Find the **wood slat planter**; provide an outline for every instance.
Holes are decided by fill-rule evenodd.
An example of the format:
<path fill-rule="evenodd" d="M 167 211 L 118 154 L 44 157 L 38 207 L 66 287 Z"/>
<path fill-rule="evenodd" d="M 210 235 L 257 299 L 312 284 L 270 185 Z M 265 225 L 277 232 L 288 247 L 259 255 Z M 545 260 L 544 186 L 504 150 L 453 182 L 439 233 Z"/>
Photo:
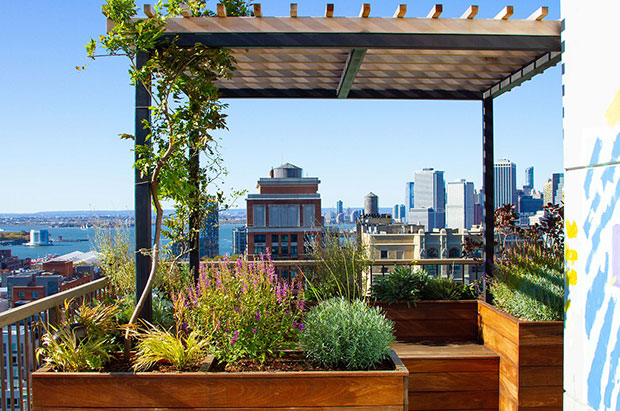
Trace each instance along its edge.
<path fill-rule="evenodd" d="M 373 303 L 385 311 L 386 317 L 394 321 L 397 340 L 407 342 L 421 342 L 425 341 L 446 342 L 478 341 L 478 307 L 476 299 L 466 301 L 419 301 L 415 306 L 411 304 L 409 308 L 406 303 L 397 303 L 391 304 L 380 302 Z"/>
<path fill-rule="evenodd" d="M 499 354 L 500 358 L 499 394 L 500 398 L 500 410 L 537 410 L 541 411 L 562 410 L 563 382 L 563 321 L 541 322 L 522 321 L 484 302 L 479 302 L 478 306 L 480 335 L 485 345 Z"/>
<path fill-rule="evenodd" d="M 177 410 L 188 409 L 211 410 L 233 409 L 256 410 L 306 410 L 370 410 L 379 409 L 393 411 L 407 409 L 408 371 L 393 351 L 390 358 L 395 370 L 379 371 L 256 372 L 233 373 L 211 372 L 171 373 L 58 373 L 42 370 L 32 373 L 33 410 L 129 409 L 142 409 Z"/>
<path fill-rule="evenodd" d="M 470 343 L 453 343 L 449 344 L 431 343 L 424 344 L 418 343 L 396 343 L 392 346 L 409 371 L 409 410 L 425 411 L 438 410 L 460 410 L 479 411 L 498 410 L 499 368 L 499 357 L 496 353 L 480 344 Z"/>

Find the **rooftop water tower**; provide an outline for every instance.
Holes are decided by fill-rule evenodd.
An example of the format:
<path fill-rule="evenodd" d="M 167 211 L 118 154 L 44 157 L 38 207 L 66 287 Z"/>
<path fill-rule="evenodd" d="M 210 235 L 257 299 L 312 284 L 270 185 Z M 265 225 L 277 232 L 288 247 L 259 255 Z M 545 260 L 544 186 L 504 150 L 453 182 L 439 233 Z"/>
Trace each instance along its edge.
<path fill-rule="evenodd" d="M 364 199 L 364 214 L 369 215 L 377 215 L 379 214 L 378 205 L 378 196 L 371 192 L 365 196 Z"/>

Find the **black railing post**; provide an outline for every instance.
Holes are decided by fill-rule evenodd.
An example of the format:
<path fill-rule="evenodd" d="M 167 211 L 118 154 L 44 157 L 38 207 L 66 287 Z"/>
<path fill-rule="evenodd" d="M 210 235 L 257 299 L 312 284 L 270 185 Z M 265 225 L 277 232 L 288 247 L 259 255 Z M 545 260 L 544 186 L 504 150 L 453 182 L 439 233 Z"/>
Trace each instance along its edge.
<path fill-rule="evenodd" d="M 143 175 L 136 167 L 135 172 L 135 237 L 136 259 L 136 304 L 139 299 L 147 283 L 151 267 L 151 261 L 150 252 L 152 248 L 151 192 L 150 181 L 150 175 Z M 150 121 L 150 111 L 151 99 L 149 91 L 141 82 L 137 80 L 135 99 L 135 146 L 151 145 L 151 141 L 147 137 L 150 131 L 144 126 L 144 121 Z M 148 321 L 152 321 L 152 297 L 148 296 L 138 317 Z M 140 52 L 136 54 L 136 66 L 138 70 L 147 62 L 149 57 L 148 53 Z M 136 150 L 135 159 L 139 159 L 138 149 Z M 146 250 L 150 253 L 145 253 L 141 250 Z"/>
<path fill-rule="evenodd" d="M 493 98 L 485 98 L 483 101 L 483 179 L 484 201 L 483 215 L 484 231 L 484 272 L 488 278 L 493 276 L 494 254 L 494 201 L 495 197 L 494 188 L 494 146 L 493 142 L 494 138 L 493 129 Z M 488 289 L 486 299 L 489 300 Z"/>

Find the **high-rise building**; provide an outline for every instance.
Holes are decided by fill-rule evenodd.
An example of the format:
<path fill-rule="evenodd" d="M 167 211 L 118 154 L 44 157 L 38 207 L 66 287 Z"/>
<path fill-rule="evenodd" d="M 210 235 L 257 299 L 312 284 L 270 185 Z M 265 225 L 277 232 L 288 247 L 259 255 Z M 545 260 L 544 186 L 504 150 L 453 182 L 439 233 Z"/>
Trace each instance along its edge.
<path fill-rule="evenodd" d="M 371 192 L 365 196 L 364 199 L 364 214 L 367 215 L 377 215 L 379 214 L 378 207 L 378 196 Z"/>
<path fill-rule="evenodd" d="M 527 190 L 532 190 L 534 187 L 534 170 L 533 166 L 526 168 L 525 173 L 525 183 L 523 187 L 525 192 L 526 189 Z"/>
<path fill-rule="evenodd" d="M 244 225 L 233 229 L 233 254 L 241 254 L 245 253 L 247 245 L 247 229 Z"/>
<path fill-rule="evenodd" d="M 426 168 L 414 172 L 414 205 L 417 213 L 422 209 L 431 209 L 434 216 L 432 219 L 432 228 L 428 227 L 429 231 L 435 228 L 441 228 L 445 227 L 445 193 L 444 172 L 430 168 Z M 409 220 L 409 223 L 413 224 L 418 222 Z"/>
<path fill-rule="evenodd" d="M 247 198 L 247 255 L 254 256 L 270 251 L 273 259 L 301 259 L 307 257 L 313 242 L 320 235 L 322 223 L 321 212 L 321 200 L 318 191 L 319 179 L 315 177 L 302 177 L 302 169 L 291 164 L 287 163 L 279 167 L 271 170 L 269 178 L 260 178 L 257 184 L 258 194 L 249 194 Z"/>
<path fill-rule="evenodd" d="M 474 187 L 473 182 L 468 182 L 463 179 L 455 182 L 448 182 L 447 187 L 446 224 L 447 228 L 462 229 L 471 229 L 474 219 Z"/>
<path fill-rule="evenodd" d="M 199 247 L 200 251 L 199 254 L 201 259 L 204 257 L 213 258 L 219 255 L 219 214 L 217 208 L 210 211 L 203 226 L 200 231 L 199 240 Z"/>
<path fill-rule="evenodd" d="M 414 182 L 406 182 L 405 204 L 406 208 L 406 214 L 405 218 L 408 218 L 409 210 L 415 207 L 414 200 Z"/>
<path fill-rule="evenodd" d="M 543 205 L 553 204 L 553 183 L 552 179 L 548 179 L 543 188 Z"/>
<path fill-rule="evenodd" d="M 406 222 L 406 206 L 403 204 L 395 204 L 393 208 L 393 220 L 399 222 Z"/>
<path fill-rule="evenodd" d="M 338 200 L 336 204 L 336 215 L 343 213 L 343 204 L 342 200 Z"/>
<path fill-rule="evenodd" d="M 560 205 L 563 200 L 564 175 L 565 173 L 552 173 L 552 186 L 551 191 L 552 189 L 551 196 L 552 200 L 551 202 L 555 205 Z"/>
<path fill-rule="evenodd" d="M 494 179 L 495 201 L 494 208 L 497 209 L 506 204 L 510 204 L 517 205 L 516 164 L 506 159 L 502 159 L 494 164 Z"/>

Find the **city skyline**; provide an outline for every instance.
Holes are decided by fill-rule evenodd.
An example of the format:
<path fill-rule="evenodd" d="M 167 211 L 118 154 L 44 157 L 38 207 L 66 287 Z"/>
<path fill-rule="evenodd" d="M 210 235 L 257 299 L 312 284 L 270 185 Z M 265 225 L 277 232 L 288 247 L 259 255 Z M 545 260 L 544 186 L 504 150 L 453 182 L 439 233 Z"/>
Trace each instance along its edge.
<path fill-rule="evenodd" d="M 4 15 L 29 15 L 32 30 L 25 31 L 13 18 L 0 28 L 0 34 L 11 39 L 0 51 L 4 63 L 0 78 L 5 86 L 0 106 L 3 124 L 0 134 L 4 157 L 0 165 L 0 173 L 3 177 L 0 213 L 17 213 L 68 210 L 133 210 L 133 160 L 132 143 L 119 139 L 119 133 L 133 133 L 134 93 L 127 76 L 127 61 L 122 57 L 90 61 L 85 57 L 84 46 L 90 38 L 97 38 L 106 29 L 99 2 L 64 2 L 53 7 L 42 1 L 32 1 L 26 9 L 21 3 L 2 2 L 0 10 Z M 367 192 L 375 192 L 386 205 L 403 203 L 403 182 L 412 181 L 412 171 L 429 167 L 444 170 L 446 182 L 462 179 L 473 182 L 477 189 L 482 187 L 481 102 L 443 101 L 226 100 L 229 131 L 216 133 L 222 140 L 221 153 L 229 173 L 223 183 L 224 190 L 239 189 L 253 190 L 257 176 L 286 162 L 300 165 L 308 174 L 321 179 L 321 195 L 326 205 L 341 200 L 348 206 L 359 206 Z M 506 156 L 518 165 L 518 186 L 522 186 L 523 169 L 533 165 L 536 169 L 535 188 L 540 191 L 548 177 L 562 171 L 561 71 L 558 65 L 499 98 L 495 102 L 495 160 Z M 515 9 L 514 18 L 525 18 L 541 5 L 550 5 L 549 19 L 559 19 L 559 2 L 523 1 Z M 261 1 L 264 15 L 287 15 L 289 3 L 282 1 Z M 469 5 L 468 1 L 444 1 L 444 17 L 458 17 Z M 335 15 L 356 16 L 361 2 L 335 1 Z M 324 12 L 322 3 L 308 2 L 299 4 L 299 14 L 317 16 Z M 492 18 L 502 7 L 491 1 L 481 1 L 479 18 Z M 373 4 L 371 16 L 391 16 L 397 3 Z M 425 16 L 432 4 L 410 3 L 406 16 Z M 53 31 L 60 48 L 36 46 Z M 244 208 L 242 195 L 232 207 Z M 36 48 L 36 65 L 32 58 Z M 85 64 L 85 70 L 74 69 Z"/>

